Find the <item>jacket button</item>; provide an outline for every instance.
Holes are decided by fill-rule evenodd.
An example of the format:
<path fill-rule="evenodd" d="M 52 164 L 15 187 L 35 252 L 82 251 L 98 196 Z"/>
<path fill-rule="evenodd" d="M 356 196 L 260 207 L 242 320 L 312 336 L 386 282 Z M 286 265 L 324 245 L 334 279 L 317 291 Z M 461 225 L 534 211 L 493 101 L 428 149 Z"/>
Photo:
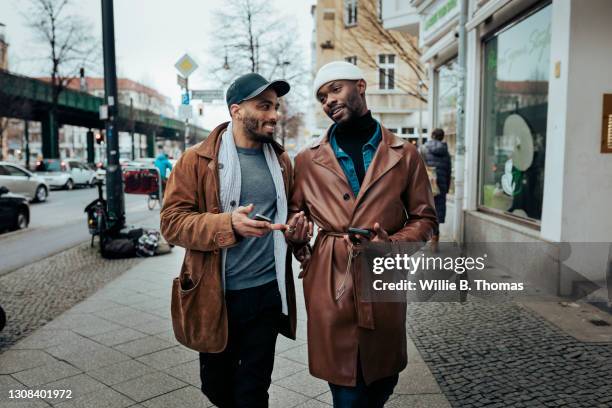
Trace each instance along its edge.
<path fill-rule="evenodd" d="M 223 163 L 218 163 L 218 167 L 219 169 L 223 169 L 224 166 Z"/>
<path fill-rule="evenodd" d="M 350 195 L 347 193 L 346 192 L 343 196 L 343 198 L 346 202 L 347 201 L 350 199 Z"/>
<path fill-rule="evenodd" d="M 230 206 L 233 207 L 236 205 L 236 201 L 234 200 L 233 199 L 230 203 Z"/>

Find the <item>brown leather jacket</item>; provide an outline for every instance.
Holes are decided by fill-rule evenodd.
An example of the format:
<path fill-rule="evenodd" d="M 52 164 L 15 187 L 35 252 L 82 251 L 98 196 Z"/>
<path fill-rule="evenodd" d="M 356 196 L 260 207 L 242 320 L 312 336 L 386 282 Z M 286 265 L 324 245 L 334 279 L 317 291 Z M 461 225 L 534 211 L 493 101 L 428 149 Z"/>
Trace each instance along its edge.
<path fill-rule="evenodd" d="M 308 320 L 307 324 L 309 367 L 312 375 L 338 385 L 355 386 L 358 351 L 366 384 L 400 372 L 407 364 L 405 318 L 406 303 L 370 303 L 361 301 L 353 279 L 359 280 L 357 264 L 353 264 L 352 273 L 346 283 L 345 295 L 336 301 L 335 293 L 343 278 L 347 266 L 348 249 L 344 238 L 334 234 L 348 231 L 348 226 L 370 228 L 377 222 L 388 232 L 392 241 L 427 241 L 437 221 L 430 184 L 424 163 L 414 146 L 401 140 L 383 127 L 382 139 L 356 199 L 326 135 L 320 143 L 301 152 L 295 159 L 294 188 L 289 206 L 291 215 L 303 209 L 320 229 L 310 257 L 302 265 L 303 284 Z"/>
<path fill-rule="evenodd" d="M 221 249 L 235 245 L 237 238 L 231 225 L 231 213 L 220 213 L 220 197 L 218 167 L 217 159 L 220 147 L 221 136 L 229 123 L 223 123 L 212 131 L 206 140 L 187 150 L 181 157 L 172 171 L 167 184 L 161 216 L 161 233 L 168 242 L 187 249 L 181 270 L 181 277 L 186 273 L 191 274 L 195 286 L 200 285 L 198 298 L 192 301 L 197 303 L 193 309 L 204 315 L 205 327 L 202 333 L 194 333 L 205 345 L 201 352 L 220 352 L 225 349 L 227 342 L 227 319 L 221 273 Z M 286 267 L 286 287 L 289 316 L 282 321 L 281 334 L 294 339 L 296 324 L 295 293 L 291 263 L 291 255 L 289 250 L 285 259 Z M 290 159 L 281 146 L 274 141 L 274 148 L 280 163 L 286 192 L 290 192 L 292 181 L 292 172 Z M 172 318 L 189 320 L 189 316 L 181 316 L 173 305 Z"/>

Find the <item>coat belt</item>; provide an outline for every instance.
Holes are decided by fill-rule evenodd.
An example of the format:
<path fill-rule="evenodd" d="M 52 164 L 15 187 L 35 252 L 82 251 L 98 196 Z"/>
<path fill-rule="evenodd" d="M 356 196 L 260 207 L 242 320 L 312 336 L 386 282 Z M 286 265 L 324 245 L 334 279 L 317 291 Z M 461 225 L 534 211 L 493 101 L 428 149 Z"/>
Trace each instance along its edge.
<path fill-rule="evenodd" d="M 355 259 L 361 254 L 361 250 L 355 250 L 355 247 L 349 243 L 347 265 L 343 276 L 340 283 L 335 289 L 335 301 L 338 302 L 345 294 L 346 282 L 351 272 L 353 276 L 353 288 L 355 295 L 355 308 L 358 326 L 367 329 L 375 329 L 375 324 L 373 316 L 373 311 L 372 302 L 368 302 L 362 301 L 361 284 L 361 268 L 357 268 L 356 272 L 353 267 L 355 263 Z M 348 232 L 329 231 L 320 229 L 318 234 L 325 236 L 330 236 L 336 238 L 348 236 Z"/>

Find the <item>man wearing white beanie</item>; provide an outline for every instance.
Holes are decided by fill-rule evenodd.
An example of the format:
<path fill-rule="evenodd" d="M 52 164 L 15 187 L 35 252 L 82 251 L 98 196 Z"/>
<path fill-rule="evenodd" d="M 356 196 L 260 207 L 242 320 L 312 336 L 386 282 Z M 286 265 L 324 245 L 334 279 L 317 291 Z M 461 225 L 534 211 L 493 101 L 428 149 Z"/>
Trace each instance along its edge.
<path fill-rule="evenodd" d="M 313 249 L 305 242 L 290 242 L 294 252 L 302 264 L 303 285 L 308 319 L 309 368 L 312 375 L 329 382 L 335 407 L 383 407 L 398 381 L 398 374 L 407 365 L 405 318 L 406 304 L 399 302 L 369 302 L 364 300 L 357 284 L 361 278 L 361 244 L 367 242 L 427 242 L 437 222 L 431 189 L 425 166 L 415 147 L 394 135 L 373 118 L 367 107 L 365 92 L 367 87 L 362 71 L 354 64 L 338 61 L 323 66 L 316 75 L 313 90 L 324 111 L 334 122 L 319 143 L 303 151 L 296 157 L 294 186 L 289 205 L 289 212 L 298 218 L 302 211 L 318 225 L 319 232 Z M 363 230 L 359 234 L 349 228 Z"/>

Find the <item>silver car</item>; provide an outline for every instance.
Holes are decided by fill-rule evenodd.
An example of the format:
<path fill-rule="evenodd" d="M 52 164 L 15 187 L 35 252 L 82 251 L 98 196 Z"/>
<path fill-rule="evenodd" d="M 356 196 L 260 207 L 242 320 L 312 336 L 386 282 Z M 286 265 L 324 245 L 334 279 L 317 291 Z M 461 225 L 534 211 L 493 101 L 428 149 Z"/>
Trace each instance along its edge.
<path fill-rule="evenodd" d="M 92 186 L 96 178 L 96 173 L 84 164 L 75 160 L 45 159 L 36 163 L 36 174 L 42 177 L 51 188 L 58 188 L 72 190 L 76 185 L 88 186 Z"/>
<path fill-rule="evenodd" d="M 45 182 L 44 178 L 40 177 L 18 165 L 6 162 L 0 162 L 0 186 L 6 186 L 10 192 L 26 196 L 30 201 L 43 202 L 47 200 L 49 193 L 49 185 Z"/>

